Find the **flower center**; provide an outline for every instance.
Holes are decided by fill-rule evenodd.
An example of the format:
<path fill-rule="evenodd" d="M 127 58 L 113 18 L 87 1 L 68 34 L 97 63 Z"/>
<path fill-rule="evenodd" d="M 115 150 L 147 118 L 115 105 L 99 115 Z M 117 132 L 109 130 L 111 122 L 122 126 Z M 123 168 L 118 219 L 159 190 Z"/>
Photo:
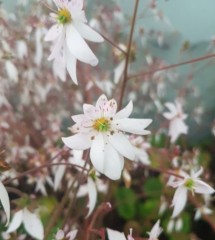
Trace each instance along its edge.
<path fill-rule="evenodd" d="M 63 9 L 59 9 L 58 12 L 57 20 L 62 24 L 65 24 L 71 21 L 72 19 L 70 12 L 65 8 Z"/>
<path fill-rule="evenodd" d="M 98 131 L 101 132 L 107 132 L 110 128 L 110 124 L 109 120 L 103 117 L 101 118 L 100 118 L 96 120 L 95 121 L 93 125 L 93 128 Z"/>
<path fill-rule="evenodd" d="M 186 187 L 190 190 L 192 190 L 194 186 L 194 181 L 192 179 L 188 179 L 187 181 L 186 179 L 185 185 L 184 183 L 185 187 Z"/>

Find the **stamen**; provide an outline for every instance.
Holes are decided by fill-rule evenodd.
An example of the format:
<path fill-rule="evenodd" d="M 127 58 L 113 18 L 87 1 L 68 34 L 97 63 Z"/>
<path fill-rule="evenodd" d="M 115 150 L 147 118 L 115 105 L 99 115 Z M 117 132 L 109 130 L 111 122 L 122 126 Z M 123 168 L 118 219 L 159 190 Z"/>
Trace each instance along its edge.
<path fill-rule="evenodd" d="M 109 131 L 110 127 L 110 123 L 109 120 L 103 117 L 98 119 L 94 122 L 93 127 L 94 129 L 100 132 L 105 132 Z"/>
<path fill-rule="evenodd" d="M 66 9 L 65 8 L 63 9 L 58 10 L 58 15 L 57 19 L 61 24 L 65 24 L 69 22 L 71 22 L 72 18 L 70 12 Z"/>

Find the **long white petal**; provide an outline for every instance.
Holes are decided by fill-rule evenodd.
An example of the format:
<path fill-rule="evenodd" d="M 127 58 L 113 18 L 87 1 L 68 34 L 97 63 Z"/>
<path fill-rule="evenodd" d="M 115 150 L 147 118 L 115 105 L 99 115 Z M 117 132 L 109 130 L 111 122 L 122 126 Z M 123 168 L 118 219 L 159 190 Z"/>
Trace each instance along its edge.
<path fill-rule="evenodd" d="M 58 187 L 59 189 L 60 184 L 65 172 L 66 168 L 66 167 L 65 165 L 61 165 L 57 167 L 57 169 L 54 174 L 54 190 L 57 191 Z"/>
<path fill-rule="evenodd" d="M 85 150 L 89 148 L 90 148 L 91 144 L 91 141 L 89 136 L 85 134 L 77 133 L 79 134 L 72 135 L 74 136 L 67 137 L 63 137 L 62 140 L 66 146 L 72 149 L 79 150 Z"/>
<path fill-rule="evenodd" d="M 125 60 L 126 59 L 122 60 L 114 70 L 114 83 L 117 84 L 118 84 L 125 68 Z"/>
<path fill-rule="evenodd" d="M 13 218 L 6 232 L 9 233 L 13 232 L 17 229 L 18 229 L 22 222 L 23 216 L 23 210 L 21 210 L 15 213 Z"/>
<path fill-rule="evenodd" d="M 173 215 L 172 213 L 172 218 L 174 218 L 178 216 L 184 208 L 186 204 L 187 200 L 187 189 L 185 187 L 181 186 L 180 188 L 179 186 L 175 192 L 173 199 L 172 204 L 174 206 Z"/>
<path fill-rule="evenodd" d="M 64 44 L 64 32 L 62 32 L 58 37 L 53 45 L 51 49 L 51 53 L 48 58 L 49 62 L 50 61 L 54 59 L 59 57 L 61 53 L 62 48 Z"/>
<path fill-rule="evenodd" d="M 148 134 L 151 132 L 147 130 L 144 129 L 153 121 L 150 119 L 139 119 L 125 118 L 127 119 L 122 119 L 114 120 L 112 123 L 115 128 L 119 130 L 135 134 L 144 135 Z"/>
<path fill-rule="evenodd" d="M 6 189 L 0 180 L 0 200 L 3 208 L 6 214 L 7 220 L 6 225 L 8 225 L 10 218 L 10 203 L 8 194 Z"/>
<path fill-rule="evenodd" d="M 215 192 L 215 191 L 211 186 L 204 182 L 200 180 L 196 179 L 195 181 L 194 179 L 195 184 L 194 186 L 194 190 L 196 193 L 205 194 L 211 194 Z"/>
<path fill-rule="evenodd" d="M 115 114 L 117 115 L 114 116 L 114 120 L 118 119 L 127 118 L 129 117 L 132 112 L 133 108 L 133 103 L 134 102 L 130 101 L 125 108 L 124 108 Z"/>
<path fill-rule="evenodd" d="M 87 215 L 86 218 L 90 216 L 94 209 L 96 204 L 97 198 L 97 191 L 95 183 L 90 176 L 89 178 L 88 176 L 88 180 L 87 185 L 88 185 L 89 201 L 88 206 L 89 210 Z"/>
<path fill-rule="evenodd" d="M 44 238 L 44 230 L 43 225 L 41 221 L 36 214 L 32 213 L 28 210 L 26 208 L 22 211 L 24 211 L 23 218 L 23 222 L 25 229 L 28 233 L 31 236 L 39 240 L 43 240 Z"/>
<path fill-rule="evenodd" d="M 118 231 L 112 230 L 108 228 L 107 227 L 107 231 L 108 239 L 111 240 L 126 240 L 126 238 L 124 234 L 125 233 L 122 233 Z"/>
<path fill-rule="evenodd" d="M 126 136 L 122 133 L 114 133 L 114 134 L 109 136 L 108 139 L 112 146 L 122 155 L 127 158 L 131 160 L 134 160 L 135 158 L 135 152 L 133 147 L 130 143 Z"/>
<path fill-rule="evenodd" d="M 103 138 L 102 134 L 98 134 L 94 139 L 92 142 L 90 153 L 90 156 L 92 163 L 96 170 L 100 172 L 100 173 L 104 173 L 104 167 L 105 155 L 104 150 L 105 146 L 104 137 Z"/>
<path fill-rule="evenodd" d="M 112 146 L 111 144 L 106 144 L 105 147 L 105 153 L 104 170 L 104 174 L 109 178 L 113 180 L 117 180 L 119 179 L 121 175 L 122 167 L 121 157 L 117 152 Z"/>
<path fill-rule="evenodd" d="M 68 47 L 66 47 L 66 54 L 65 52 L 66 60 L 66 67 L 69 74 L 75 84 L 78 84 L 77 76 L 76 65 L 77 61 L 75 57 L 72 55 L 68 49 Z"/>
<path fill-rule="evenodd" d="M 90 27 L 87 25 L 81 22 L 74 22 L 73 24 L 76 28 L 82 37 L 86 39 L 87 40 L 94 42 L 103 42 L 104 40 L 102 36 Z"/>
<path fill-rule="evenodd" d="M 97 58 L 92 51 L 88 46 L 84 39 L 83 39 L 79 33 L 71 23 L 67 28 L 66 31 L 66 40 L 68 48 L 71 52 L 71 54 L 79 60 L 83 62 L 87 63 L 93 66 L 95 66 L 98 64 L 98 60 Z"/>
<path fill-rule="evenodd" d="M 160 226 L 160 220 L 158 220 L 151 230 L 149 234 L 149 240 L 157 239 L 160 234 L 161 234 L 162 230 L 162 228 Z"/>

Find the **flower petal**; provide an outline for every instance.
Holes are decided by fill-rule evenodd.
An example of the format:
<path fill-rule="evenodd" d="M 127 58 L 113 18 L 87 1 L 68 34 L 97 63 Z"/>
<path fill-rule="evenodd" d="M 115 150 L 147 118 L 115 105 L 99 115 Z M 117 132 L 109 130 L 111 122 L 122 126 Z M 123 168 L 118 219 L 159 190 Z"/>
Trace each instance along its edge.
<path fill-rule="evenodd" d="M 109 100 L 105 105 L 103 110 L 104 114 L 104 116 L 109 118 L 113 118 L 117 110 L 117 104 L 115 100 L 113 99 Z"/>
<path fill-rule="evenodd" d="M 71 54 L 79 60 L 83 62 L 87 63 L 93 66 L 95 66 L 98 64 L 98 60 L 97 58 L 92 51 L 88 46 L 84 39 L 81 36 L 74 26 L 71 24 L 68 25 L 66 29 L 66 40 L 68 48 L 71 52 Z"/>
<path fill-rule="evenodd" d="M 83 0 L 72 0 L 69 2 L 69 6 L 76 10 L 81 10 L 83 7 Z"/>
<path fill-rule="evenodd" d="M 13 232 L 17 229 L 18 229 L 22 222 L 23 216 L 23 210 L 21 210 L 15 213 L 13 218 L 6 232 L 9 233 Z"/>
<path fill-rule="evenodd" d="M 90 176 L 89 178 L 88 176 L 88 181 L 87 183 L 88 187 L 89 201 L 88 206 L 89 210 L 87 215 L 86 218 L 90 216 L 94 209 L 96 204 L 97 198 L 97 191 L 95 183 Z"/>
<path fill-rule="evenodd" d="M 149 240 L 157 239 L 160 234 L 161 234 L 162 230 L 162 228 L 160 226 L 160 220 L 158 220 L 154 226 L 152 228 L 149 234 Z"/>
<path fill-rule="evenodd" d="M 106 95 L 102 94 L 98 99 L 96 103 L 96 109 L 102 111 L 108 101 Z"/>
<path fill-rule="evenodd" d="M 44 238 L 44 229 L 41 221 L 36 214 L 32 213 L 28 210 L 26 208 L 22 211 L 24 211 L 23 218 L 23 223 L 25 228 L 29 235 L 39 240 L 43 240 Z"/>
<path fill-rule="evenodd" d="M 60 34 L 61 34 L 63 30 L 63 26 L 58 24 L 56 24 L 52 26 L 48 31 L 45 36 L 44 40 L 47 41 L 53 41 L 57 39 Z"/>
<path fill-rule="evenodd" d="M 172 213 L 172 218 L 174 218 L 178 216 L 184 208 L 186 204 L 187 200 L 187 189 L 185 187 L 181 186 L 180 188 L 179 186 L 175 192 L 173 199 L 172 204 L 174 206 L 173 215 Z"/>
<path fill-rule="evenodd" d="M 113 180 L 117 180 L 120 178 L 122 169 L 122 159 L 120 155 L 117 152 L 112 146 L 111 144 L 107 144 L 106 143 L 105 148 L 104 159 L 105 157 L 104 164 L 104 174 L 109 178 Z"/>
<path fill-rule="evenodd" d="M 122 133 L 114 133 L 108 137 L 108 139 L 112 146 L 122 155 L 127 158 L 131 160 L 134 160 L 135 158 L 135 154 L 133 146 L 130 143 L 126 136 Z"/>
<path fill-rule="evenodd" d="M 72 149 L 79 150 L 85 150 L 89 148 L 90 148 L 91 144 L 91 141 L 89 135 L 79 133 L 72 136 L 68 137 L 63 137 L 62 140 L 66 146 Z"/>
<path fill-rule="evenodd" d="M 75 84 L 78 84 L 77 76 L 76 67 L 77 60 L 76 59 L 70 52 L 68 49 L 68 47 L 66 47 L 66 54 L 65 52 L 66 60 L 66 67 L 69 74 Z"/>
<path fill-rule="evenodd" d="M 0 180 L 0 200 L 3 208 L 6 214 L 7 220 L 6 225 L 8 225 L 10 218 L 10 203 L 8 194 L 6 189 Z"/>
<path fill-rule="evenodd" d="M 169 110 L 172 114 L 176 116 L 178 112 L 176 106 L 172 103 L 168 102 L 164 104 Z"/>
<path fill-rule="evenodd" d="M 211 186 L 204 182 L 200 180 L 196 179 L 193 181 L 195 182 L 194 189 L 195 192 L 201 194 L 211 194 L 215 192 L 215 191 Z"/>
<path fill-rule="evenodd" d="M 82 37 L 86 39 L 87 40 L 94 42 L 103 42 L 104 40 L 102 36 L 90 27 L 87 25 L 81 22 L 74 22 L 73 24 L 76 28 Z"/>
<path fill-rule="evenodd" d="M 74 240 L 78 232 L 78 231 L 79 230 L 75 229 L 71 231 L 66 235 L 67 239 L 69 236 L 69 239 L 67 240 Z"/>
<path fill-rule="evenodd" d="M 153 121 L 150 119 L 137 119 L 127 118 L 125 119 L 121 119 L 115 120 L 112 123 L 115 128 L 119 130 L 135 134 L 144 135 L 148 134 L 151 132 L 144 129 Z"/>
<path fill-rule="evenodd" d="M 62 32 L 58 37 L 55 42 L 51 49 L 51 53 L 48 58 L 49 62 L 50 61 L 54 59 L 59 57 L 61 53 L 61 50 L 64 44 L 63 45 L 64 41 L 64 33 Z"/>
<path fill-rule="evenodd" d="M 132 112 L 133 108 L 133 103 L 134 102 L 130 101 L 125 108 L 124 108 L 115 114 L 117 115 L 114 116 L 114 120 L 118 119 L 127 118 L 129 117 Z"/>
<path fill-rule="evenodd" d="M 112 230 L 108 228 L 107 227 L 107 231 L 108 239 L 111 240 L 126 240 L 126 238 L 124 234 L 125 233 L 122 233 L 118 231 Z"/>
<path fill-rule="evenodd" d="M 66 165 L 61 165 L 59 166 L 58 166 L 54 174 L 54 191 L 58 191 L 57 190 L 59 187 L 62 179 L 64 175 L 66 169 Z"/>
<path fill-rule="evenodd" d="M 114 83 L 117 84 L 118 84 L 120 80 L 122 75 L 125 68 L 125 59 L 123 59 L 114 70 Z"/>
<path fill-rule="evenodd" d="M 102 134 L 98 134 L 94 139 L 92 142 L 90 153 L 90 157 L 93 165 L 97 171 L 101 172 L 99 173 L 104 173 L 104 164 L 105 158 L 104 151 L 105 143 L 104 138 Z"/>

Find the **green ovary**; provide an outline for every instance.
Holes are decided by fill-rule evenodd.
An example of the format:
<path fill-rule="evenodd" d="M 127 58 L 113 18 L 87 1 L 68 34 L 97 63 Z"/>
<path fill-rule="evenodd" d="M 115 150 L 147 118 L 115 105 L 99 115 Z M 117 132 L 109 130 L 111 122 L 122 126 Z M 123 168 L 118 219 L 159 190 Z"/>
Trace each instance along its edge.
<path fill-rule="evenodd" d="M 101 117 L 103 118 L 100 118 L 96 120 L 95 121 L 93 125 L 93 128 L 98 131 L 101 132 L 106 132 L 110 130 L 110 123 L 108 119 Z"/>
<path fill-rule="evenodd" d="M 60 9 L 59 11 L 58 9 L 58 14 L 57 18 L 58 20 L 61 24 L 65 24 L 69 22 L 71 22 L 72 19 L 71 16 L 70 12 L 66 9 Z"/>
<path fill-rule="evenodd" d="M 191 179 L 187 179 L 184 185 L 186 186 L 184 187 L 186 187 L 190 190 L 192 190 L 194 186 L 194 181 Z"/>

